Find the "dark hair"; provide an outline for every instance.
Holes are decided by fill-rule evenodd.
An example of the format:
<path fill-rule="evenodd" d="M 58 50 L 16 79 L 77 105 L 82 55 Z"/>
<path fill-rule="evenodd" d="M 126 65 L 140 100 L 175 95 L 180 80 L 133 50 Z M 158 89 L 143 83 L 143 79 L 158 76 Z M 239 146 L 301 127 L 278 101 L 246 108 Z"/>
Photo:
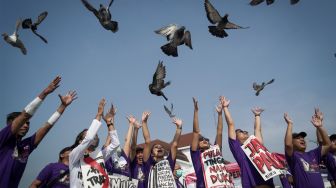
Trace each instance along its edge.
<path fill-rule="evenodd" d="M 11 112 L 13 113 L 9 113 L 7 116 L 7 124 L 13 123 L 12 122 L 13 120 L 18 117 L 21 113 L 22 112 Z"/>
<path fill-rule="evenodd" d="M 61 155 L 68 151 L 70 151 L 74 148 L 70 147 L 66 147 L 62 149 L 59 153 L 59 161 L 63 160 L 62 159 Z"/>
<path fill-rule="evenodd" d="M 80 141 L 84 139 L 83 137 L 84 133 L 89 129 L 85 129 L 81 131 L 77 136 L 75 142 L 71 147 L 73 149 L 79 145 Z"/>

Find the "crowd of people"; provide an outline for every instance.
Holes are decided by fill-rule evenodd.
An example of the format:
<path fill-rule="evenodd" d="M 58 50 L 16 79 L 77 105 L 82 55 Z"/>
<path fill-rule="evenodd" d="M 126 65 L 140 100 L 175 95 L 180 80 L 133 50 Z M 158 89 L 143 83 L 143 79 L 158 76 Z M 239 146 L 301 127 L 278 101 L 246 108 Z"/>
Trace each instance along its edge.
<path fill-rule="evenodd" d="M 112 187 L 109 183 L 109 177 L 115 173 L 136 180 L 138 188 L 157 188 L 164 187 L 181 188 L 186 186 L 178 180 L 182 175 L 181 166 L 176 162 L 177 154 L 177 148 L 182 130 L 182 120 L 174 117 L 171 122 L 177 127 L 168 152 L 164 148 L 161 144 L 153 144 L 147 123 L 151 113 L 147 111 L 143 112 L 140 123 L 133 115 L 127 117 L 129 125 L 123 148 L 121 147 L 114 120 L 117 111 L 116 107 L 112 105 L 108 112 L 104 113 L 106 99 L 101 99 L 98 105 L 97 113 L 90 126 L 78 133 L 73 145 L 64 147 L 59 153 L 59 162 L 51 163 L 44 167 L 33 181 L 29 187 L 68 187 L 79 188 L 84 187 L 83 172 L 83 164 L 90 164 L 91 168 L 100 173 L 101 181 L 101 187 Z M 76 91 L 71 91 L 64 95 L 59 95 L 60 104 L 56 111 L 50 117 L 32 136 L 24 138 L 29 130 L 30 120 L 45 98 L 58 87 L 61 81 L 61 77 L 57 76 L 41 93 L 20 112 L 13 112 L 7 115 L 7 124 L 0 132 L 0 183 L 1 187 L 13 188 L 18 187 L 30 155 L 69 106 L 77 99 Z M 286 173 L 279 176 L 283 187 L 306 188 L 322 188 L 324 185 L 320 171 L 321 163 L 328 169 L 330 184 L 335 188 L 336 174 L 336 134 L 329 136 L 323 125 L 323 114 L 319 109 L 315 109 L 311 122 L 316 129 L 319 146 L 311 151 L 306 151 L 306 132 L 293 133 L 293 123 L 289 115 L 285 112 L 284 117 L 287 127 L 284 143 L 286 169 Z M 227 124 L 228 140 L 229 147 L 240 168 L 242 188 L 269 188 L 274 187 L 273 178 L 265 181 L 251 162 L 241 146 L 251 137 L 247 131 L 236 128 L 229 110 L 230 101 L 222 95 L 216 108 L 218 119 L 215 143 L 211 145 L 208 138 L 200 134 L 198 115 L 198 101 L 193 97 L 194 110 L 193 129 L 190 152 L 195 173 L 197 178 L 196 183 L 197 188 L 208 187 L 203 174 L 205 170 L 200 157 L 215 145 L 222 153 L 223 125 L 223 112 Z M 254 136 L 261 145 L 264 141 L 262 135 L 261 120 L 262 108 L 253 108 L 252 111 L 255 117 L 254 126 Z M 106 125 L 108 132 L 104 145 L 99 147 L 100 140 L 97 134 L 103 121 Z M 145 142 L 144 147 L 138 147 L 137 140 L 139 130 L 141 128 Z M 164 171 L 164 185 L 160 175 Z M 99 163 L 98 159 L 104 161 Z"/>

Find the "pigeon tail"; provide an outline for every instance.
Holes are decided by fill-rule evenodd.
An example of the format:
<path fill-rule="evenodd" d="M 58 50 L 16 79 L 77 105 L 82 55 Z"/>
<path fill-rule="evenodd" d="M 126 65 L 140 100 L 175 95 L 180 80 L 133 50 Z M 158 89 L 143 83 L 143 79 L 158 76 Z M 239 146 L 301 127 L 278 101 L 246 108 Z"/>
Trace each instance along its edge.
<path fill-rule="evenodd" d="M 118 22 L 114 21 L 111 21 L 111 31 L 114 33 L 118 31 Z"/>
<path fill-rule="evenodd" d="M 224 30 L 220 30 L 215 26 L 208 26 L 209 30 L 210 33 L 215 36 L 221 38 L 227 37 L 228 35 Z"/>
<path fill-rule="evenodd" d="M 178 56 L 177 47 L 176 47 L 172 45 L 170 44 L 172 43 L 168 43 L 165 45 L 161 46 L 162 51 L 166 54 L 166 55 L 176 57 Z"/>
<path fill-rule="evenodd" d="M 299 1 L 300 0 L 291 0 L 291 5 L 297 4 Z"/>
<path fill-rule="evenodd" d="M 274 2 L 274 0 L 266 0 L 266 4 L 269 5 L 273 4 Z"/>
<path fill-rule="evenodd" d="M 258 5 L 264 1 L 265 0 L 252 0 L 250 3 L 251 6 L 255 6 Z"/>

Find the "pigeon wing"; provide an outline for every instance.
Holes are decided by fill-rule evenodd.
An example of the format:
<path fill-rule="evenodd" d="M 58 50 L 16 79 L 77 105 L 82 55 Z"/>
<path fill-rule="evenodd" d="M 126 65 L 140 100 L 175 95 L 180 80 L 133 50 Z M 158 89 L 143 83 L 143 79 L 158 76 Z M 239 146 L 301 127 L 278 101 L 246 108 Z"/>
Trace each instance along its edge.
<path fill-rule="evenodd" d="M 159 63 L 156 70 L 154 75 L 153 76 L 153 80 L 152 85 L 153 83 L 154 87 L 159 88 L 163 86 L 164 84 L 164 79 L 166 75 L 165 66 L 163 66 L 162 61 L 159 61 Z"/>
<path fill-rule="evenodd" d="M 17 47 L 20 48 L 21 52 L 25 55 L 27 54 L 27 51 L 23 43 L 20 39 L 17 39 L 16 44 Z"/>
<path fill-rule="evenodd" d="M 98 15 L 98 11 L 90 4 L 86 1 L 88 0 L 81 0 L 84 5 L 88 10 L 92 12 L 96 15 Z"/>
<path fill-rule="evenodd" d="M 273 83 L 275 79 L 273 79 L 268 82 L 266 83 L 269 84 Z"/>
<path fill-rule="evenodd" d="M 215 24 L 221 21 L 221 17 L 217 10 L 213 7 L 209 0 L 205 0 L 204 4 L 206 12 L 207 17 L 210 23 Z"/>
<path fill-rule="evenodd" d="M 183 39 L 185 44 L 191 49 L 193 49 L 192 46 L 191 35 L 189 31 L 186 31 L 184 34 Z"/>
<path fill-rule="evenodd" d="M 235 24 L 231 22 L 227 22 L 225 26 L 225 29 L 246 29 L 250 27 L 243 27 Z"/>
<path fill-rule="evenodd" d="M 41 13 L 38 17 L 37 22 L 36 20 L 35 24 L 38 25 L 47 17 L 48 13 L 49 12 L 45 11 Z"/>
<path fill-rule="evenodd" d="M 48 43 L 46 39 L 35 31 L 36 30 L 32 30 L 35 35 L 37 36 L 46 43 Z"/>
<path fill-rule="evenodd" d="M 108 10 L 111 6 L 114 0 L 110 0 L 109 5 L 108 3 L 108 8 L 107 8 Z"/>
<path fill-rule="evenodd" d="M 170 117 L 172 117 L 172 113 L 164 104 L 164 109 L 169 116 Z"/>
<path fill-rule="evenodd" d="M 168 24 L 170 25 L 161 28 L 155 31 L 155 33 L 159 34 L 163 36 L 166 36 L 169 40 L 173 38 L 174 36 L 175 31 L 179 28 L 178 27 L 176 24 Z"/>
<path fill-rule="evenodd" d="M 265 0 L 252 0 L 250 3 L 251 6 L 255 6 L 258 5 L 264 1 Z"/>
<path fill-rule="evenodd" d="M 16 36 L 21 25 L 22 21 L 23 20 L 19 19 L 16 21 L 15 34 Z"/>

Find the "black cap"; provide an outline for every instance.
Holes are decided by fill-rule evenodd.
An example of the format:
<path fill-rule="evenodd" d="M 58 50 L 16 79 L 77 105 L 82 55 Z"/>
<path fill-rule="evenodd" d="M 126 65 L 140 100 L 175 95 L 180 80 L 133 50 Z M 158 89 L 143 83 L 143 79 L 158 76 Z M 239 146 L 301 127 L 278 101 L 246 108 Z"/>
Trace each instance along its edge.
<path fill-rule="evenodd" d="M 331 134 L 333 135 L 329 135 L 331 136 L 329 137 L 331 141 L 336 140 L 336 134 Z"/>
<path fill-rule="evenodd" d="M 292 138 L 303 137 L 304 138 L 308 135 L 304 132 L 299 132 L 301 133 L 294 133 L 292 134 Z"/>

